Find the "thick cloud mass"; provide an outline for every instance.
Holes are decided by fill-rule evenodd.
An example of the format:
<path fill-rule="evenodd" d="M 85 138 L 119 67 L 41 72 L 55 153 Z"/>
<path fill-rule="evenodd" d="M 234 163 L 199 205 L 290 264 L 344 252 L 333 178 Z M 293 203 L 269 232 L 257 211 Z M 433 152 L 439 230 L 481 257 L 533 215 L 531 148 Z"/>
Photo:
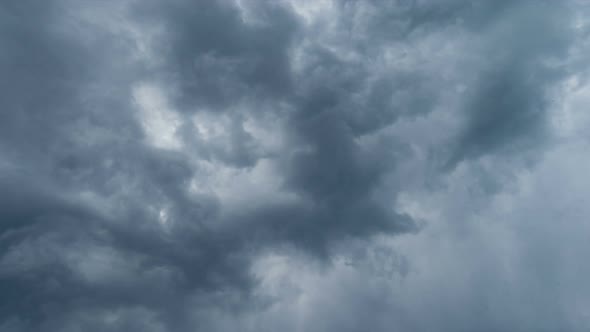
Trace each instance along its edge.
<path fill-rule="evenodd" d="M 590 95 L 587 77 L 589 6 L 582 0 L 446 1 L 184 0 L 74 1 L 0 0 L 0 239 L 0 332 L 43 331 L 399 331 L 587 331 L 590 327 L 590 289 L 586 281 L 590 266 L 584 256 L 589 248 L 587 159 L 589 118 L 584 111 Z"/>

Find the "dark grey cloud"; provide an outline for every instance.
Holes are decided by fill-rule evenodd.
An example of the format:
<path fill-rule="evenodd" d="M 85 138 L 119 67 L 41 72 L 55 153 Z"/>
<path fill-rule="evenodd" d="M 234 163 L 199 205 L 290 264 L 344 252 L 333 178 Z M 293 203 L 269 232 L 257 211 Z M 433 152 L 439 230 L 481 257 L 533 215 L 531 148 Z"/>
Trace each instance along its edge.
<path fill-rule="evenodd" d="M 146 13 L 139 11 L 149 23 L 155 18 L 163 21 L 163 32 L 156 44 L 164 49 L 165 64 L 162 69 L 165 83 L 171 77 L 176 78 L 173 84 L 182 84 L 171 93 L 174 105 L 186 112 L 224 112 L 235 118 L 234 107 L 243 107 L 244 100 L 255 99 L 254 106 L 269 104 L 270 112 L 282 102 L 290 109 L 285 113 L 289 147 L 270 157 L 276 159 L 283 173 L 285 189 L 301 196 L 301 200 L 293 205 L 269 206 L 252 212 L 242 220 L 228 221 L 237 224 L 245 223 L 272 243 L 276 237 L 307 250 L 322 252 L 322 257 L 333 239 L 370 235 L 381 231 L 395 232 L 412 229 L 410 217 L 398 215 L 388 207 L 380 206 L 371 195 L 382 174 L 393 166 L 395 152 L 378 156 L 379 160 L 367 158 L 372 151 L 363 151 L 354 140 L 355 136 L 393 121 L 395 114 L 379 115 L 384 107 L 380 105 L 347 105 L 356 102 L 346 95 L 361 92 L 372 95 L 403 88 L 390 83 L 391 89 L 368 81 L 370 76 L 364 63 L 348 63 L 339 59 L 337 54 L 316 43 L 302 49 L 303 56 L 314 59 L 309 63 L 305 63 L 301 73 L 292 73 L 290 55 L 303 37 L 301 24 L 287 5 L 259 3 L 249 9 L 255 13 L 255 17 L 249 18 L 236 7 L 225 2 L 196 6 L 192 2 L 178 1 L 173 5 L 158 3 Z M 244 154 L 244 137 L 230 142 L 234 156 L 220 155 L 215 150 L 212 157 L 241 166 L 252 166 L 260 157 Z M 354 123 L 364 121 L 365 115 L 353 114 L 358 106 L 369 109 L 378 119 L 366 124 Z M 242 131 L 239 124 L 232 123 L 231 136 Z M 255 108 L 246 112 L 255 117 L 264 112 Z M 378 96 L 359 103 L 380 103 Z"/>
<path fill-rule="evenodd" d="M 163 80 L 172 87 L 175 100 L 181 109 L 194 112 L 196 107 L 211 107 L 214 111 L 238 102 L 243 98 L 265 98 L 288 93 L 292 85 L 288 57 L 289 47 L 297 35 L 298 25 L 296 17 L 281 4 L 264 3 L 256 4 L 254 10 L 262 21 L 248 25 L 238 6 L 228 1 L 214 1 L 210 3 L 198 3 L 180 0 L 169 2 L 151 1 L 135 4 L 133 8 L 134 14 L 143 24 L 160 26 L 162 31 L 160 38 L 156 42 L 157 52 L 164 58 L 161 70 L 155 75 L 161 75 Z"/>
<path fill-rule="evenodd" d="M 2 240 L 5 263 L 2 274 L 2 318 L 9 330 L 63 330 L 78 311 L 110 311 L 125 307 L 145 308 L 157 312 L 171 307 L 190 290 L 216 288 L 218 284 L 240 285 L 244 279 L 239 257 L 233 260 L 228 253 L 234 251 L 231 241 L 225 242 L 223 236 L 208 236 L 194 229 L 199 220 L 216 209 L 211 199 L 196 202 L 189 199 L 183 188 L 193 171 L 183 156 L 151 149 L 143 143 L 141 128 L 134 116 L 130 84 L 142 74 L 141 64 L 132 61 L 134 46 L 130 40 L 95 26 L 80 16 L 82 9 L 71 3 L 6 2 L 2 6 L 3 19 L 2 39 L 8 46 L 2 57 L 2 70 L 5 75 L 2 92 Z M 157 229 L 157 217 L 149 208 L 155 203 L 171 205 L 171 212 L 187 226 L 167 238 Z M 90 269 L 106 269 L 106 275 L 95 280 L 82 272 L 84 263 Z M 101 256 L 93 260 L 90 256 L 96 249 Z M 109 330 L 108 325 L 98 326 L 96 330 Z M 86 329 L 82 325 L 72 330 Z"/>
<path fill-rule="evenodd" d="M 571 238 L 577 228 L 571 225 L 552 236 L 550 223 L 532 211 L 544 205 L 536 195 L 525 194 L 528 187 L 542 188 L 547 175 L 566 167 L 558 162 L 582 150 L 577 146 L 554 150 L 555 138 L 569 131 L 554 125 L 555 116 L 575 117 L 572 110 L 556 102 L 569 98 L 578 79 L 569 62 L 584 21 L 574 14 L 577 1 L 369 1 L 107 1 L 98 3 L 63 0 L 48 2 L 7 0 L 0 4 L 0 143 L 0 331 L 249 331 L 302 330 L 309 331 L 410 330 L 415 331 L 584 330 L 583 301 L 572 289 L 587 294 L 571 263 L 558 263 L 562 257 L 575 257 L 555 241 Z M 531 155 L 538 157 L 539 170 L 523 166 Z M 538 231 L 529 231 L 531 218 L 542 219 Z M 563 218 L 579 224 L 581 217 L 568 211 Z M 549 166 L 543 165 L 540 152 L 549 153 Z M 575 236 L 575 248 L 584 251 L 583 241 Z M 547 206 L 546 211 L 559 214 L 560 206 Z"/>
<path fill-rule="evenodd" d="M 544 2 L 525 2 L 514 5 L 509 11 L 488 26 L 483 32 L 488 35 L 488 44 L 482 47 L 487 56 L 486 63 L 477 69 L 478 77 L 466 102 L 467 123 L 460 136 L 458 146 L 452 162 L 467 158 L 478 157 L 491 151 L 504 150 L 520 151 L 542 145 L 545 138 L 549 135 L 547 114 L 549 99 L 549 90 L 566 72 L 558 63 L 567 56 L 572 41 L 571 20 L 566 3 L 556 4 Z"/>

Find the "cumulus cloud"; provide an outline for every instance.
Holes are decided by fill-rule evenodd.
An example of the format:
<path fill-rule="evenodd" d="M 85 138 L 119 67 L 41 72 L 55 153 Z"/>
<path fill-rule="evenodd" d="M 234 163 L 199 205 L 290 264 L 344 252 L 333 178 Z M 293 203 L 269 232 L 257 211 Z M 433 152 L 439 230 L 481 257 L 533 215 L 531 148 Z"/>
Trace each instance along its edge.
<path fill-rule="evenodd" d="M 99 2 L 6 0 L 0 4 L 0 73 L 0 299 L 0 331 L 370 331 L 556 331 L 584 331 L 590 326 L 585 262 L 587 219 L 585 179 L 588 117 L 583 113 L 587 95 L 587 5 L 581 1 L 423 1 L 419 0 L 359 1 L 128 0 Z"/>

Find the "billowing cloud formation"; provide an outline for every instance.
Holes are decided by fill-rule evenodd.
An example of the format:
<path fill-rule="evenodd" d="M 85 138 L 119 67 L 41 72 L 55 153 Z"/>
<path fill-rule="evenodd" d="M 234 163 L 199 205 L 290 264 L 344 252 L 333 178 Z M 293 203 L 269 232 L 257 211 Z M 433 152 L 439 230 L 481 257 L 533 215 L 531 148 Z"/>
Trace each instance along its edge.
<path fill-rule="evenodd" d="M 133 0 L 104 2 L 4 0 L 0 5 L 0 71 L 3 77 L 0 88 L 0 331 L 433 331 L 584 331 L 590 327 L 590 290 L 584 278 L 590 268 L 583 258 L 588 230 L 585 177 L 588 118 L 583 111 L 587 98 L 586 62 L 587 6 L 583 1 L 436 1 L 247 1 Z"/>

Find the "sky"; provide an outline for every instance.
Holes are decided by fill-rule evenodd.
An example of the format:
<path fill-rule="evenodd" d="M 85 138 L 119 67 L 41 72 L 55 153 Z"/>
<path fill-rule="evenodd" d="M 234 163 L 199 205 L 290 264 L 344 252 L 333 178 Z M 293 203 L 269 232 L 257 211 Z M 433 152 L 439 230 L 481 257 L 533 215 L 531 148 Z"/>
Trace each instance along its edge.
<path fill-rule="evenodd" d="M 508 331 L 590 331 L 590 176 L 590 77 L 590 2 L 583 0 L 182 0 L 0 0 L 0 332 L 205 332 Z"/>

